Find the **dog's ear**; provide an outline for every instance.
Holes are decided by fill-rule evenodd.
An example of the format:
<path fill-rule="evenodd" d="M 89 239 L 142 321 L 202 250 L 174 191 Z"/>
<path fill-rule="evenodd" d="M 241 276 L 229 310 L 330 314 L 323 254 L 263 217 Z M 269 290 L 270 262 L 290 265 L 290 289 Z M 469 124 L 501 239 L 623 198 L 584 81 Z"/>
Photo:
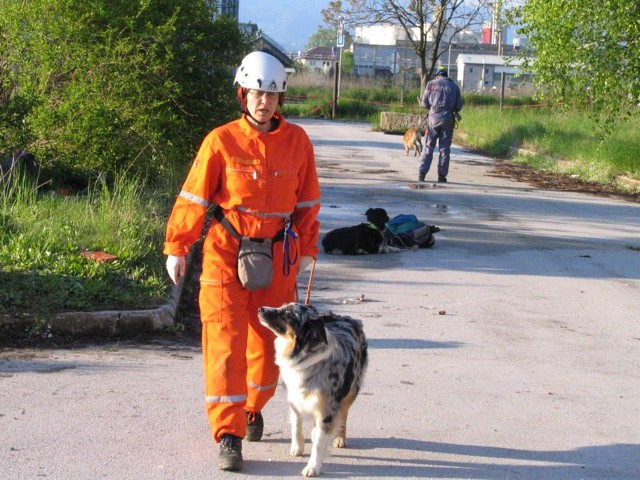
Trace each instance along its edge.
<path fill-rule="evenodd" d="M 327 344 L 328 342 L 324 325 L 322 321 L 315 319 L 304 322 L 299 333 L 299 339 L 301 344 L 308 345 L 315 345 L 321 343 Z"/>
<path fill-rule="evenodd" d="M 314 319 L 318 318 L 319 314 L 317 310 L 313 305 L 307 304 L 295 304 L 296 313 L 295 314 L 299 320 L 301 324 Z"/>

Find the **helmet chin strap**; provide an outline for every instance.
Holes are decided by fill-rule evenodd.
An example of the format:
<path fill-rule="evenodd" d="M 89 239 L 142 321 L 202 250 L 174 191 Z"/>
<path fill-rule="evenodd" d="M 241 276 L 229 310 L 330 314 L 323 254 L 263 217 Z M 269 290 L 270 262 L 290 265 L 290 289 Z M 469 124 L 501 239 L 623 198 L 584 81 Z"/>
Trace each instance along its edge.
<path fill-rule="evenodd" d="M 247 108 L 245 108 L 243 109 L 243 113 L 244 113 L 248 116 L 255 122 L 260 125 L 265 125 L 270 122 L 270 120 L 263 122 L 262 122 L 258 120 L 249 112 Z"/>

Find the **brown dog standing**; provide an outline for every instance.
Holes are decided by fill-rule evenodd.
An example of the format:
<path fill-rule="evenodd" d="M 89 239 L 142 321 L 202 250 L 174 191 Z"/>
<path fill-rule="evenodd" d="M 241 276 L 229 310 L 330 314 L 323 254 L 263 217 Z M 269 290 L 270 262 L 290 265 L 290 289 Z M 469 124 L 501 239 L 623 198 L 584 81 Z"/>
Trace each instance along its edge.
<path fill-rule="evenodd" d="M 409 152 L 413 147 L 414 150 L 414 157 L 421 153 L 422 149 L 422 134 L 420 130 L 413 128 L 409 128 L 405 133 L 403 137 L 403 143 L 405 150 L 405 155 L 408 156 Z"/>

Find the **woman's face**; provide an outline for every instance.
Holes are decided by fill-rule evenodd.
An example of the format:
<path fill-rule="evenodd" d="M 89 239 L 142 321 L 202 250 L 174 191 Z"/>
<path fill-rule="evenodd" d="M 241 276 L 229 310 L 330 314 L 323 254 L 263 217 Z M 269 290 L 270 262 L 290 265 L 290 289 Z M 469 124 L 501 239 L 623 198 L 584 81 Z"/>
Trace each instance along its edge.
<path fill-rule="evenodd" d="M 246 98 L 247 109 L 253 118 L 259 122 L 267 122 L 272 118 L 276 111 L 278 106 L 279 96 L 279 92 L 269 92 L 253 89 L 249 89 Z"/>

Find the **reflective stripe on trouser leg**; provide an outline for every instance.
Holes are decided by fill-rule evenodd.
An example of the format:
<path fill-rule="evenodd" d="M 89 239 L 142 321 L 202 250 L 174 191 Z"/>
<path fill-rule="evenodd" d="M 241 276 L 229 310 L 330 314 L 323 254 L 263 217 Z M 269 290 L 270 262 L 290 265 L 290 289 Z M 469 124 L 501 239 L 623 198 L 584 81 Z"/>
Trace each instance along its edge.
<path fill-rule="evenodd" d="M 260 411 L 265 406 L 267 402 L 275 393 L 279 374 L 279 370 L 275 362 L 274 335 L 267 329 L 260 324 L 257 318 L 252 318 L 249 326 L 247 350 L 247 389 L 248 397 L 245 408 L 249 411 Z"/>
<path fill-rule="evenodd" d="M 202 324 L 202 341 L 205 384 L 205 407 L 214 440 L 219 442 L 223 433 L 229 433 L 243 438 L 246 432 L 246 422 L 244 416 L 244 407 L 247 397 L 247 388 L 244 380 L 246 373 L 246 359 L 244 355 L 230 354 L 229 349 L 235 348 L 240 352 L 244 352 L 246 348 L 246 335 L 238 336 L 237 340 L 228 345 L 222 342 L 219 334 L 222 323 L 207 322 Z"/>
<path fill-rule="evenodd" d="M 260 306 L 278 307 L 283 304 L 295 301 L 296 285 L 296 271 L 297 265 L 292 266 L 290 275 L 284 276 L 282 269 L 283 254 L 282 250 L 283 246 L 282 242 L 277 242 L 274 246 L 274 276 L 272 284 L 268 289 L 252 292 L 250 298 L 250 310 L 255 313 L 250 317 L 247 348 L 248 372 L 247 370 L 248 397 L 245 408 L 249 411 L 261 411 L 268 401 L 275 394 L 279 374 L 279 370 L 275 362 L 274 334 L 260 323 L 256 312 Z"/>
<path fill-rule="evenodd" d="M 229 433 L 243 438 L 246 432 L 246 422 L 244 414 L 244 407 L 247 397 L 246 373 L 247 369 L 246 351 L 247 345 L 249 317 L 247 312 L 248 292 L 240 286 L 233 277 L 219 269 L 211 266 L 204 266 L 201 280 L 200 305 L 202 324 L 202 341 L 205 384 L 205 406 L 213 438 L 219 442 L 223 433 Z"/>

